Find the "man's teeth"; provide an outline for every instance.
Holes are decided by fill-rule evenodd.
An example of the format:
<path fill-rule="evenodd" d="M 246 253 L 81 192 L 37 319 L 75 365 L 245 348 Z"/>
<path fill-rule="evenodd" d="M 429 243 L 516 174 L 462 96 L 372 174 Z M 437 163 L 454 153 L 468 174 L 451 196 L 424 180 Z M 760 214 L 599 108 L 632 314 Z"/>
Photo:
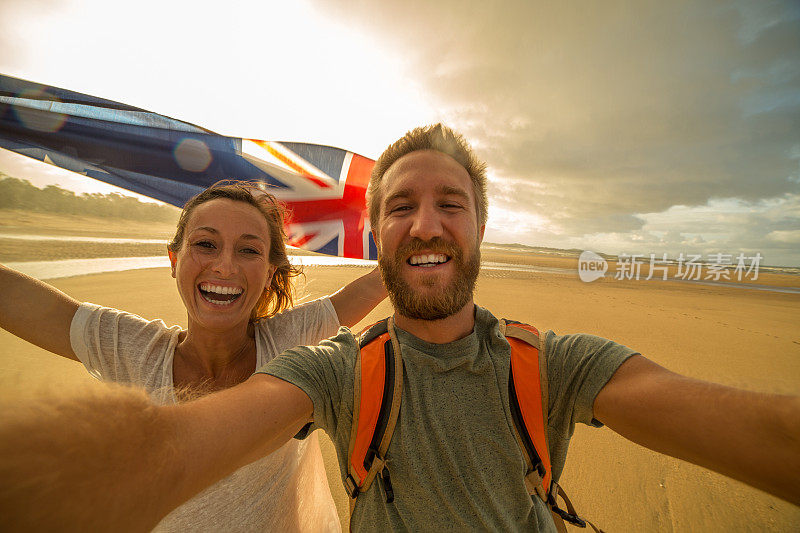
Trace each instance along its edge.
<path fill-rule="evenodd" d="M 446 262 L 449 258 L 444 254 L 423 254 L 410 257 L 409 262 L 412 265 L 417 265 L 430 266 Z"/>
<path fill-rule="evenodd" d="M 202 291 L 220 294 L 232 294 L 237 295 L 243 292 L 243 288 L 233 287 L 227 287 L 219 286 L 208 283 L 201 283 L 200 288 Z"/>

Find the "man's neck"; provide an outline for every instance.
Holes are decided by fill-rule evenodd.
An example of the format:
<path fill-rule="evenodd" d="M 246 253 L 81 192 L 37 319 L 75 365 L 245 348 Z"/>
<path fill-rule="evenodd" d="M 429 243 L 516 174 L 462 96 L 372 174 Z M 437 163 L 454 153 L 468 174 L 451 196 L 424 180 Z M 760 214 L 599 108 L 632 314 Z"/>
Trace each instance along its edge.
<path fill-rule="evenodd" d="M 395 323 L 398 327 L 427 342 L 438 344 L 445 344 L 465 337 L 471 334 L 474 328 L 474 318 L 475 308 L 474 303 L 471 299 L 459 312 L 440 320 L 431 320 L 413 319 L 395 312 Z"/>

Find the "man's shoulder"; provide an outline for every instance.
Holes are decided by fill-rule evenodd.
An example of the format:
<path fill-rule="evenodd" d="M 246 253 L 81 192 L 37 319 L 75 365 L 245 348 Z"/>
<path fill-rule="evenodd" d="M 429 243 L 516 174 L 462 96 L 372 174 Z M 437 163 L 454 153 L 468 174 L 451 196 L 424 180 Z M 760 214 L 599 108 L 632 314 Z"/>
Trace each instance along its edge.
<path fill-rule="evenodd" d="M 288 381 L 293 382 L 291 377 L 297 375 L 305 375 L 309 372 L 322 374 L 346 372 L 352 365 L 359 351 L 358 341 L 349 328 L 342 326 L 334 336 L 320 341 L 317 345 L 297 346 L 286 350 L 260 367 L 258 371 L 274 375 Z"/>
<path fill-rule="evenodd" d="M 389 318 L 387 317 L 371 324 L 361 329 L 358 333 L 354 335 L 360 346 L 364 346 L 370 343 L 380 336 L 389 333 Z"/>
<path fill-rule="evenodd" d="M 359 335 L 355 334 L 346 326 L 340 326 L 334 336 L 320 341 L 318 345 L 304 348 L 318 349 L 328 353 L 332 352 L 351 353 L 358 350 L 359 340 Z"/>
<path fill-rule="evenodd" d="M 499 320 L 491 311 L 476 304 L 475 307 L 475 319 L 476 323 L 483 326 L 490 331 L 496 328 L 499 328 Z"/>
<path fill-rule="evenodd" d="M 513 322 L 528 326 L 534 327 L 543 338 L 548 334 L 552 334 L 551 331 L 545 332 L 539 329 L 536 323 L 528 320 L 524 317 L 510 316 L 506 316 L 498 317 L 487 309 L 476 305 L 475 317 L 476 323 L 484 332 L 495 336 L 500 334 L 500 319 L 505 320 L 507 322 Z"/>

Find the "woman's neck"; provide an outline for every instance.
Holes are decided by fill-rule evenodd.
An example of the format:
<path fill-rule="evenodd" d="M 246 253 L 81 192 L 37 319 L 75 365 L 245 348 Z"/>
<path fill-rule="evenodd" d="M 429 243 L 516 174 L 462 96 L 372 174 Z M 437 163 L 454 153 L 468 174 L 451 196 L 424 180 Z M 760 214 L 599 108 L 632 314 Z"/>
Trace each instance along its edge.
<path fill-rule="evenodd" d="M 200 386 L 214 390 L 230 387 L 243 381 L 256 369 L 256 349 L 253 324 L 248 324 L 236 331 L 215 332 L 194 328 L 190 326 L 176 348 L 173 369 L 175 385 L 193 387 Z"/>

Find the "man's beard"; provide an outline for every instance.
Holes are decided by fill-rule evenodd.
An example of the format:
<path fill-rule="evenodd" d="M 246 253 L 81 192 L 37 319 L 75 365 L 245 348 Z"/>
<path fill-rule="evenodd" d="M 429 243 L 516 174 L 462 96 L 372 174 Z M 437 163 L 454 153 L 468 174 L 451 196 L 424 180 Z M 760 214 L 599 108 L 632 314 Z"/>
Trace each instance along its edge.
<path fill-rule="evenodd" d="M 438 237 L 426 242 L 415 238 L 408 244 L 398 249 L 392 258 L 381 253 L 378 262 L 380 271 L 391 302 L 398 313 L 408 318 L 427 320 L 439 320 L 449 317 L 462 309 L 472 297 L 476 281 L 480 268 L 480 251 L 477 244 L 465 262 L 462 250 Z M 406 263 L 406 258 L 415 253 L 423 251 L 430 253 L 442 253 L 449 256 L 455 267 L 455 274 L 449 283 L 434 294 L 422 294 L 403 279 L 402 270 Z M 431 276 L 422 283 L 429 288 L 439 282 L 438 276 Z"/>

